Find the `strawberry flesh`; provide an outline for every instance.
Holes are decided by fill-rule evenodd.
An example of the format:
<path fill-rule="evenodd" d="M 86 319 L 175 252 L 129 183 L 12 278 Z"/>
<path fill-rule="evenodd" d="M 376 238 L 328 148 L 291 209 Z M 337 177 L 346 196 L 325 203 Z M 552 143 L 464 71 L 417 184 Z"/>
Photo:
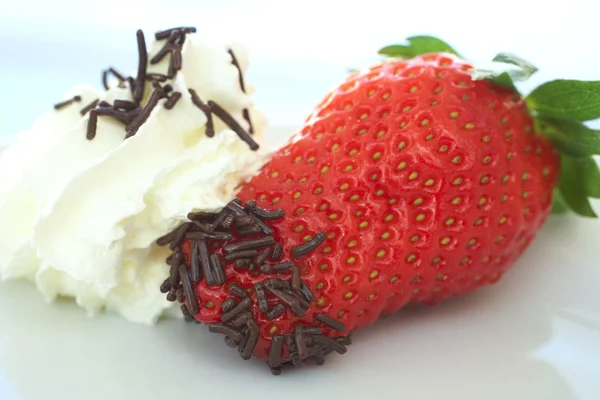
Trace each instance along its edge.
<path fill-rule="evenodd" d="M 281 352 L 281 362 L 298 361 L 316 348 L 320 351 L 315 357 L 320 364 L 322 353 L 337 348 L 330 338 L 337 338 L 344 346 L 347 334 L 405 306 L 409 302 L 432 304 L 497 281 L 531 242 L 548 215 L 559 168 L 558 156 L 547 140 L 534 132 L 533 121 L 521 97 L 486 80 L 474 81 L 468 73 L 472 66 L 447 54 L 429 54 L 407 61 L 385 62 L 362 74 L 353 75 L 323 100 L 298 134 L 272 157 L 259 174 L 241 188 L 238 197 L 249 211 L 255 205 L 273 213 L 286 213 L 285 218 L 272 219 L 253 217 L 252 223 L 273 233 L 252 233 L 252 229 L 234 226 L 245 218 L 236 214 L 230 240 L 209 240 L 210 254 L 217 254 L 224 263 L 224 284 L 210 286 L 205 278 L 194 284 L 194 300 L 181 293 L 170 297 L 184 298 L 189 313 L 190 301 L 198 303 L 198 312 L 190 317 L 207 324 L 219 324 L 233 296 L 236 304 L 249 303 L 247 310 L 259 331 L 252 354 L 269 361 L 273 356 L 272 347 Z M 271 235 L 283 251 L 276 261 L 266 256 L 267 267 L 243 265 L 226 259 L 225 246 L 251 238 Z M 269 282 L 303 299 L 304 314 L 267 288 Z M 298 247 L 323 235 L 325 240 L 308 254 L 299 256 Z M 185 240 L 181 246 L 187 265 L 191 265 L 192 240 Z M 292 270 L 271 271 L 277 263 L 293 263 L 299 270 L 299 275 Z M 233 283 L 247 292 L 249 301 L 232 294 L 228 287 Z M 254 260 L 262 251 L 275 252 L 274 244 L 253 249 L 248 258 Z M 304 342 L 296 340 L 302 329 L 309 330 L 308 349 L 298 348 Z M 298 290 L 299 279 L 315 297 L 310 300 Z M 210 223 L 223 216 L 211 216 L 202 223 Z M 337 323 L 343 323 L 343 329 L 331 329 Z M 278 373 L 279 365 L 269 365 Z"/>

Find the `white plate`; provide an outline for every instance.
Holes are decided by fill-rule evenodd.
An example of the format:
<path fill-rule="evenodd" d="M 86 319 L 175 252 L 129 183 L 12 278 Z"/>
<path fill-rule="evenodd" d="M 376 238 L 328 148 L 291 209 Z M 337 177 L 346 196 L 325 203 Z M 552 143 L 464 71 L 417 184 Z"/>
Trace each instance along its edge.
<path fill-rule="evenodd" d="M 137 326 L 109 313 L 89 320 L 84 312 L 68 301 L 47 306 L 30 284 L 23 282 L 0 283 L 0 400 L 62 400 L 245 399 L 330 399 L 359 400 L 376 399 L 547 400 L 600 399 L 600 264 L 596 232 L 600 231 L 600 222 L 569 217 L 552 217 L 539 237 L 510 273 L 497 284 L 465 297 L 456 299 L 435 307 L 417 307 L 406 310 L 355 333 L 353 344 L 345 356 L 331 356 L 324 367 L 304 367 L 273 377 L 263 363 L 255 360 L 243 362 L 237 353 L 224 345 L 221 337 L 211 334 L 203 327 L 172 320 L 162 322 L 156 327 Z M 281 141 L 289 134 L 290 129 L 276 128 L 270 132 Z"/>

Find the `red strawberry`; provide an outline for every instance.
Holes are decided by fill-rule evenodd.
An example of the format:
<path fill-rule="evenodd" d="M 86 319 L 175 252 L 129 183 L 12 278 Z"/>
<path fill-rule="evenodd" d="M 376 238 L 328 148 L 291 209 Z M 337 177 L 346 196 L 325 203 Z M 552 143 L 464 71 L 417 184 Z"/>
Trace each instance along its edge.
<path fill-rule="evenodd" d="M 515 90 L 486 79 L 472 80 L 473 66 L 447 53 L 430 53 L 407 60 L 389 60 L 351 77 L 323 99 L 301 131 L 268 162 L 257 176 L 241 188 L 237 199 L 217 215 L 189 215 L 196 222 L 187 224 L 161 241 L 175 248 L 171 278 L 161 288 L 173 298 L 185 299 L 187 317 L 210 325 L 210 330 L 225 334 L 228 345 L 237 346 L 245 359 L 252 354 L 268 361 L 275 374 L 286 360 L 297 363 L 313 355 L 318 362 L 332 349 L 342 353 L 349 342 L 344 336 L 411 302 L 432 304 L 497 281 L 534 238 L 549 213 L 559 174 L 559 152 L 537 129 L 560 132 L 564 124 L 578 124 L 565 116 L 543 112 L 545 96 L 533 94 L 525 100 Z M 562 193 L 573 209 L 583 214 L 589 193 L 569 194 L 564 186 L 573 186 L 563 172 Z M 569 165 L 578 165 L 579 159 L 562 156 Z M 313 251 L 299 254 L 307 242 Z M 281 244 L 283 254 L 271 256 Z"/>

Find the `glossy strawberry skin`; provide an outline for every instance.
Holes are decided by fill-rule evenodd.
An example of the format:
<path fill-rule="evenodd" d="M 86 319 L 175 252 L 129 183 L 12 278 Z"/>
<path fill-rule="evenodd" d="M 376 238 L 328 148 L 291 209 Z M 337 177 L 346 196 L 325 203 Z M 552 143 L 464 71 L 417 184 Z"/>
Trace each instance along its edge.
<path fill-rule="evenodd" d="M 347 333 L 375 321 L 381 314 L 394 312 L 409 302 L 433 304 L 453 295 L 463 294 L 498 280 L 533 239 L 548 214 L 559 168 L 557 155 L 547 141 L 534 133 L 532 121 L 521 98 L 487 81 L 473 81 L 468 73 L 471 66 L 446 54 L 430 54 L 407 61 L 387 61 L 362 74 L 352 76 L 323 100 L 301 131 L 266 164 L 262 171 L 240 190 L 238 197 L 245 201 L 254 199 L 264 208 L 284 208 L 287 218 L 272 222 L 276 237 L 284 246 L 284 260 L 292 260 L 291 249 L 309 239 L 320 231 L 327 233 L 327 240 L 313 253 L 295 262 L 302 270 L 302 278 L 316 294 L 317 300 L 303 318 L 297 318 L 290 311 L 270 322 L 255 306 L 251 309 L 261 329 L 261 337 L 254 354 L 266 359 L 272 335 L 291 332 L 295 322 L 314 324 L 316 313 L 325 313 L 345 323 Z M 201 281 L 196 288 L 201 308 L 195 318 L 206 323 L 219 322 L 220 305 L 229 295 L 224 287 L 211 288 Z M 231 263 L 225 268 L 228 280 L 248 289 L 268 277 L 234 269 Z"/>

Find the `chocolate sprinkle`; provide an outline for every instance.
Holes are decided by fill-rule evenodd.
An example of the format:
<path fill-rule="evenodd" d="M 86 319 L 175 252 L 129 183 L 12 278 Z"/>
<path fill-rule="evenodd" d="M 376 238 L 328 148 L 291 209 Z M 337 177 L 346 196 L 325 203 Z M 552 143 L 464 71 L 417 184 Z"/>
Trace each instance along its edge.
<path fill-rule="evenodd" d="M 169 287 L 168 291 L 175 290 L 178 288 L 180 280 L 181 280 L 179 273 L 179 265 L 181 264 L 179 261 L 179 263 L 171 265 L 169 273 Z"/>
<path fill-rule="evenodd" d="M 268 285 L 276 289 L 284 289 L 285 287 L 285 283 L 282 279 L 276 278 L 270 278 L 265 281 L 265 285 Z"/>
<path fill-rule="evenodd" d="M 190 251 L 191 275 L 191 280 L 195 283 L 201 280 L 202 276 L 202 271 L 200 263 L 199 248 L 199 241 L 193 241 Z"/>
<path fill-rule="evenodd" d="M 307 358 L 307 350 L 306 341 L 304 335 L 304 331 L 300 325 L 296 324 L 294 331 L 294 336 L 296 347 L 297 357 L 301 360 Z"/>
<path fill-rule="evenodd" d="M 306 283 L 302 279 L 300 282 L 299 294 L 300 292 L 308 302 L 314 302 L 317 300 L 315 295 L 314 293 Z"/>
<path fill-rule="evenodd" d="M 184 316 L 185 321 L 189 323 L 192 322 L 199 323 L 191 314 L 185 304 L 181 304 L 180 310 Z"/>
<path fill-rule="evenodd" d="M 250 216 L 254 219 L 254 222 L 260 227 L 261 231 L 267 235 L 272 235 L 274 231 L 271 227 L 258 218 L 254 216 Z"/>
<path fill-rule="evenodd" d="M 156 40 L 163 40 L 169 38 L 172 32 L 175 31 L 179 31 L 183 33 L 184 34 L 193 33 L 197 32 L 195 27 L 174 27 L 176 28 L 171 28 L 166 30 L 160 31 L 155 33 L 155 36 Z"/>
<path fill-rule="evenodd" d="M 238 346 L 238 350 L 241 354 L 248 340 L 249 336 L 248 328 L 246 326 L 242 331 L 243 337 L 241 341 L 239 342 Z"/>
<path fill-rule="evenodd" d="M 113 67 L 109 67 L 108 71 L 114 76 L 121 82 L 127 81 L 126 80 L 126 78 L 114 68 Z"/>
<path fill-rule="evenodd" d="M 241 328 L 247 325 L 248 321 L 250 321 L 253 317 L 252 313 L 245 311 L 236 317 L 231 323 L 232 324 L 234 328 Z"/>
<path fill-rule="evenodd" d="M 201 221 L 213 218 L 214 214 L 210 213 L 202 212 L 190 212 L 187 214 L 187 218 L 192 221 Z"/>
<path fill-rule="evenodd" d="M 234 222 L 234 224 L 238 229 L 247 227 L 253 224 L 254 222 L 253 218 L 249 215 L 244 215 L 246 216 L 236 216 Z"/>
<path fill-rule="evenodd" d="M 279 367 L 282 363 L 282 356 L 284 340 L 283 336 L 279 335 L 273 335 L 270 347 L 268 364 L 271 368 L 275 368 Z"/>
<path fill-rule="evenodd" d="M 178 48 L 170 43 L 166 43 L 157 53 L 154 57 L 151 58 L 150 63 L 152 65 L 156 64 L 163 60 L 169 53 L 177 49 Z M 174 33 L 176 37 L 178 36 L 176 32 L 172 32 Z"/>
<path fill-rule="evenodd" d="M 172 110 L 175 106 L 181 97 L 181 92 L 173 92 L 173 93 L 165 103 L 165 108 L 168 110 Z"/>
<path fill-rule="evenodd" d="M 250 298 L 246 297 L 232 309 L 229 311 L 224 313 L 221 317 L 221 319 L 222 323 L 228 323 L 240 314 L 251 306 L 252 302 Z"/>
<path fill-rule="evenodd" d="M 297 349 L 295 341 L 294 335 L 290 333 L 284 335 L 284 340 L 289 352 L 293 359 L 294 358 L 295 358 L 297 353 Z"/>
<path fill-rule="evenodd" d="M 111 117 L 123 123 L 127 124 L 131 122 L 136 118 L 139 113 L 139 107 L 138 109 L 125 112 L 125 111 L 118 110 L 113 107 L 102 107 L 100 108 L 96 108 L 96 112 L 98 116 L 106 116 Z"/>
<path fill-rule="evenodd" d="M 161 293 L 165 294 L 168 293 L 171 288 L 171 285 L 168 277 L 161 285 L 160 288 Z"/>
<path fill-rule="evenodd" d="M 142 30 L 138 30 L 136 33 L 137 42 L 138 46 L 138 54 L 139 58 L 138 67 L 138 72 L 133 92 L 134 101 L 139 104 L 142 99 L 144 95 L 144 91 L 146 76 L 146 69 L 148 61 L 146 56 L 148 56 L 147 51 L 144 35 Z"/>
<path fill-rule="evenodd" d="M 260 265 L 262 266 L 265 261 L 266 261 L 271 254 L 271 250 L 270 246 L 259 253 L 254 262 L 256 265 Z"/>
<path fill-rule="evenodd" d="M 240 258 L 244 258 L 253 257 L 258 255 L 258 251 L 256 250 L 245 250 L 243 251 L 226 253 L 225 258 L 226 261 L 230 261 L 235 260 Z"/>
<path fill-rule="evenodd" d="M 345 325 L 341 322 L 336 320 L 331 317 L 321 313 L 320 313 L 316 315 L 317 322 L 318 321 L 326 325 L 332 329 L 339 332 L 343 332 L 345 329 Z"/>
<path fill-rule="evenodd" d="M 260 271 L 265 274 L 270 274 L 272 272 L 272 268 L 271 266 L 267 264 L 264 264 L 259 267 L 259 269 Z"/>
<path fill-rule="evenodd" d="M 282 369 L 283 368 L 279 367 L 274 368 L 269 366 L 271 373 L 275 376 L 277 376 L 281 374 L 282 370 Z"/>
<path fill-rule="evenodd" d="M 244 206 L 244 210 L 250 212 L 254 210 L 256 208 L 257 204 L 255 200 L 248 200 Z"/>
<path fill-rule="evenodd" d="M 292 262 L 283 262 L 273 265 L 272 268 L 273 272 L 279 273 L 291 270 L 294 265 Z"/>
<path fill-rule="evenodd" d="M 214 225 L 210 223 L 203 223 L 198 221 L 194 221 L 193 219 L 192 223 L 193 222 L 196 228 L 203 232 L 208 233 L 213 233 L 215 229 Z"/>
<path fill-rule="evenodd" d="M 273 308 L 267 311 L 265 314 L 269 320 L 272 320 L 279 317 L 280 316 L 285 312 L 286 308 L 283 304 L 278 304 Z"/>
<path fill-rule="evenodd" d="M 183 295 L 183 291 L 179 287 L 175 292 L 176 299 L 179 303 L 183 303 L 184 302 Z"/>
<path fill-rule="evenodd" d="M 82 109 L 80 111 L 80 115 L 84 116 L 86 114 L 97 106 L 99 102 L 99 99 L 96 99 Z"/>
<path fill-rule="evenodd" d="M 86 137 L 88 140 L 92 140 L 95 138 L 97 125 L 98 115 L 96 111 L 97 110 L 91 110 L 90 113 L 87 126 L 87 130 Z"/>
<path fill-rule="evenodd" d="M 252 211 L 253 214 L 264 220 L 277 220 L 282 218 L 285 216 L 285 212 L 282 208 L 275 210 L 266 210 L 260 207 L 256 206 Z"/>
<path fill-rule="evenodd" d="M 218 286 L 223 285 L 226 281 L 225 273 L 221 259 L 219 255 L 215 253 L 210 256 L 210 260 L 212 275 L 214 279 L 212 283 L 207 280 L 207 286 Z"/>
<path fill-rule="evenodd" d="M 198 245 L 198 251 L 200 264 L 202 268 L 203 274 L 206 281 L 207 285 L 212 285 L 216 282 L 216 278 L 213 274 L 210 261 L 209 254 L 208 246 L 206 241 L 201 239 L 197 241 Z"/>
<path fill-rule="evenodd" d="M 55 103 L 54 108 L 55 110 L 59 110 L 72 104 L 75 102 L 80 102 L 82 97 L 77 95 L 72 98 L 56 104 Z"/>
<path fill-rule="evenodd" d="M 244 81 L 243 72 L 235 55 L 232 49 L 229 49 L 228 51 L 232 59 L 232 63 L 238 71 L 238 75 L 240 87 L 243 93 L 246 93 L 245 83 Z M 254 133 L 254 129 L 250 117 L 249 111 L 246 107 L 243 111 L 243 117 L 247 122 L 249 126 L 249 133 L 252 134 Z"/>
<path fill-rule="evenodd" d="M 235 219 L 235 215 L 233 214 L 229 214 L 224 220 L 222 224 L 220 225 L 225 229 L 230 229 Z"/>
<path fill-rule="evenodd" d="M 245 142 L 249 145 L 250 149 L 256 151 L 259 147 L 258 143 L 251 137 L 249 133 L 245 131 L 233 117 L 224 109 L 219 105 L 213 101 L 209 100 L 207 104 L 210 110 L 218 117 Z"/>
<path fill-rule="evenodd" d="M 190 222 L 186 222 L 179 227 L 173 240 L 170 245 L 170 248 L 173 250 L 181 245 L 185 239 L 187 232 L 192 228 L 193 224 Z"/>
<path fill-rule="evenodd" d="M 253 319 L 247 322 L 247 327 L 249 331 L 249 336 L 241 354 L 241 357 L 245 360 L 249 360 L 257 344 L 259 336 L 260 331 L 258 325 Z"/>
<path fill-rule="evenodd" d="M 112 106 L 116 109 L 121 109 L 125 111 L 131 111 L 139 108 L 138 105 L 133 102 L 125 100 L 115 100 L 114 102 L 114 106 Z"/>
<path fill-rule="evenodd" d="M 172 288 L 177 288 L 179 284 L 180 280 L 179 271 L 179 267 L 183 260 L 183 256 L 179 249 L 174 253 L 174 257 L 171 261 L 170 275 L 169 279 Z"/>
<path fill-rule="evenodd" d="M 301 317 L 305 315 L 307 307 L 303 307 L 304 305 L 300 299 L 294 295 L 287 292 L 281 289 L 274 287 L 272 284 L 266 283 L 266 288 L 278 298 L 294 312 L 297 316 Z"/>
<path fill-rule="evenodd" d="M 308 254 L 315 250 L 319 246 L 323 243 L 326 238 L 326 234 L 323 232 L 318 232 L 313 238 L 304 244 L 297 246 L 292 249 L 292 256 L 295 258 L 299 258 Z"/>
<path fill-rule="evenodd" d="M 264 289 L 264 285 L 261 283 L 256 283 L 254 286 L 255 292 L 257 299 L 259 310 L 265 313 L 269 311 L 269 307 L 267 298 Z M 284 309 L 285 311 L 285 306 Z"/>
<path fill-rule="evenodd" d="M 175 49 L 172 53 L 171 60 L 173 67 L 174 70 L 177 71 L 181 70 L 182 66 L 182 55 L 180 50 L 179 49 Z"/>
<path fill-rule="evenodd" d="M 126 138 L 128 138 L 135 135 L 140 128 L 146 121 L 150 115 L 152 111 L 156 106 L 163 95 L 162 89 L 155 89 L 152 93 L 146 105 L 142 109 L 139 114 L 132 123 L 127 126 L 127 133 Z"/>
<path fill-rule="evenodd" d="M 242 334 L 233 328 L 227 326 L 222 324 L 209 324 L 208 328 L 210 332 L 215 333 L 222 334 L 237 342 L 241 341 L 243 337 Z"/>
<path fill-rule="evenodd" d="M 176 292 L 175 288 L 171 288 L 169 292 L 166 297 L 167 300 L 171 302 L 175 302 L 176 301 L 176 297 L 175 292 Z"/>
<path fill-rule="evenodd" d="M 156 82 L 163 83 L 167 81 L 168 79 L 168 77 L 166 75 L 157 73 L 149 73 L 146 75 L 146 79 L 150 81 L 154 81 Z"/>
<path fill-rule="evenodd" d="M 316 347 L 315 350 L 314 358 L 317 365 L 324 365 L 325 361 L 325 358 L 323 353 L 321 347 Z"/>
<path fill-rule="evenodd" d="M 244 250 L 254 249 L 262 247 L 269 246 L 275 243 L 274 237 L 270 236 L 266 236 L 259 238 L 253 239 L 249 239 L 239 242 L 226 244 L 223 248 L 225 253 L 236 252 Z"/>
<path fill-rule="evenodd" d="M 262 230 L 260 226 L 256 225 L 252 225 L 247 227 L 238 229 L 238 235 L 243 237 L 247 236 L 251 236 L 256 234 L 262 232 Z"/>
<path fill-rule="evenodd" d="M 292 279 L 291 281 L 293 289 L 298 291 L 300 288 L 301 277 L 300 276 L 300 269 L 293 265 L 292 270 Z"/>
<path fill-rule="evenodd" d="M 229 210 L 237 216 L 239 217 L 243 217 L 248 215 L 245 211 L 243 207 L 241 207 L 241 201 L 239 198 L 235 198 L 235 199 L 229 202 L 226 206 Z"/>
<path fill-rule="evenodd" d="M 194 240 L 197 239 L 210 239 L 214 240 L 223 241 L 231 240 L 232 236 L 230 233 L 222 232 L 204 233 L 206 232 L 188 232 L 185 238 Z"/>
<path fill-rule="evenodd" d="M 247 291 L 237 284 L 235 283 L 231 283 L 228 287 L 230 293 L 238 297 L 243 298 L 248 297 L 248 295 Z"/>
<path fill-rule="evenodd" d="M 231 297 L 224 301 L 221 306 L 223 312 L 227 312 L 231 310 L 235 307 L 236 303 L 234 298 Z"/>
<path fill-rule="evenodd" d="M 239 259 L 235 260 L 235 267 L 239 269 L 243 269 L 247 267 L 251 263 L 250 259 L 244 258 Z"/>
<path fill-rule="evenodd" d="M 104 70 L 103 72 L 102 70 L 102 77 L 101 79 L 104 90 L 109 90 L 110 88 L 109 84 L 108 83 L 108 75 L 109 71 L 108 70 Z"/>
<path fill-rule="evenodd" d="M 274 245 L 273 250 L 273 252 L 271 258 L 272 260 L 277 261 L 281 259 L 283 252 L 282 244 L 279 242 L 278 242 Z"/>
<path fill-rule="evenodd" d="M 304 330 L 305 335 L 318 335 L 322 334 L 322 330 L 320 327 L 316 326 L 306 326 L 301 328 Z M 310 337 L 306 339 L 311 339 L 312 342 L 312 339 Z"/>
<path fill-rule="evenodd" d="M 345 354 L 347 351 L 346 347 L 337 341 L 327 336 L 319 335 L 314 335 L 313 338 L 314 342 L 322 345 L 332 349 L 338 353 L 339 354 Z"/>
<path fill-rule="evenodd" d="M 192 315 L 198 314 L 198 301 L 194 290 L 192 284 L 188 271 L 185 264 L 181 264 L 179 267 L 179 274 L 180 274 L 187 302 L 188 309 Z"/>
<path fill-rule="evenodd" d="M 206 136 L 210 138 L 214 137 L 215 132 L 214 129 L 214 124 L 213 122 L 211 108 L 200 99 L 195 90 L 190 88 L 188 91 L 190 93 L 193 104 L 201 110 L 205 115 L 207 119 L 206 126 Z"/>
<path fill-rule="evenodd" d="M 220 227 L 229 214 L 229 213 L 228 209 L 224 208 L 216 215 L 216 216 L 213 222 L 213 223 L 216 228 Z"/>
<path fill-rule="evenodd" d="M 165 235 L 156 240 L 156 244 L 160 246 L 164 246 L 171 243 L 175 238 L 177 234 L 178 230 L 176 229 L 177 230 L 173 230 Z"/>

